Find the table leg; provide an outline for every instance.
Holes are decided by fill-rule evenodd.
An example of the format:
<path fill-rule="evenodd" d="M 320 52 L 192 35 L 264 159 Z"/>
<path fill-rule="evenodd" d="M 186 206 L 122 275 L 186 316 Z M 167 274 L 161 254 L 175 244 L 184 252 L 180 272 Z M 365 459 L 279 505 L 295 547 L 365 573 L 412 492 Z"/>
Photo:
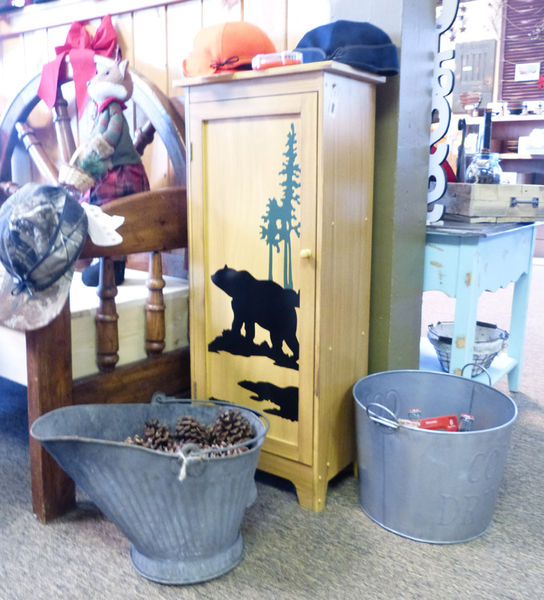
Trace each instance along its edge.
<path fill-rule="evenodd" d="M 516 360 L 516 365 L 508 374 L 508 381 L 510 392 L 518 392 L 521 373 L 521 367 L 526 323 L 527 311 L 530 287 L 530 270 L 529 273 L 523 273 L 515 284 L 512 300 L 512 305 L 509 340 L 508 345 L 508 355 Z"/>
<path fill-rule="evenodd" d="M 460 246 L 459 260 L 455 316 L 452 341 L 452 346 L 449 372 L 460 376 L 463 366 L 472 362 L 479 294 L 477 278 L 478 268 L 478 258 L 473 243 Z M 467 368 L 462 374 L 466 377 L 471 377 L 472 368 Z"/>

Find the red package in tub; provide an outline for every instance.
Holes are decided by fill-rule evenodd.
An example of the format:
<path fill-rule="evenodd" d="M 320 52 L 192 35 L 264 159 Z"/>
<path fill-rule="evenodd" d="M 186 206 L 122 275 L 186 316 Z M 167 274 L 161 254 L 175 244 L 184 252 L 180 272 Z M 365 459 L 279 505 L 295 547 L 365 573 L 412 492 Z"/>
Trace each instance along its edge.
<path fill-rule="evenodd" d="M 458 423 L 457 414 L 452 415 L 446 415 L 435 417 L 420 419 L 419 424 L 419 428 L 433 430 L 458 431 Z"/>

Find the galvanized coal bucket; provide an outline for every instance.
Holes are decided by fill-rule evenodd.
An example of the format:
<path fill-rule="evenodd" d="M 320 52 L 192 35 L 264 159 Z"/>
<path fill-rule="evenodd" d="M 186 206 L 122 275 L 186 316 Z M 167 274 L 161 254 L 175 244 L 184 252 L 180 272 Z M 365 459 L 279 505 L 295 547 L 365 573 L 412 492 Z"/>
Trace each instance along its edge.
<path fill-rule="evenodd" d="M 54 410 L 38 418 L 31 428 L 31 435 L 38 439 L 76 483 L 131 542 L 131 559 L 136 570 L 145 577 L 158 583 L 185 584 L 200 582 L 222 575 L 236 566 L 243 558 L 243 544 L 240 528 L 244 512 L 256 499 L 257 492 L 254 477 L 261 448 L 269 427 L 268 420 L 260 413 L 248 408 L 226 403 L 173 399 L 157 393 L 150 404 L 103 404 L 70 406 Z M 245 446 L 244 451 L 237 454 L 216 456 L 207 451 L 184 446 L 181 453 L 174 454 L 125 443 L 126 439 L 141 430 L 146 420 L 157 419 L 174 430 L 179 417 L 190 415 L 206 426 L 228 408 L 236 408 L 249 421 L 255 434 L 252 439 L 230 449 Z"/>
<path fill-rule="evenodd" d="M 373 374 L 358 380 L 353 389 L 356 414 L 360 507 L 370 518 L 388 530 L 414 540 L 442 544 L 468 541 L 483 534 L 491 522 L 508 452 L 512 428 L 517 416 L 517 407 L 511 398 L 490 386 L 463 377 L 437 372 L 401 370 Z M 400 424 L 397 419 L 407 418 L 409 408 L 420 408 L 424 417 L 469 413 L 475 417 L 472 431 L 437 431 L 420 429 Z"/>

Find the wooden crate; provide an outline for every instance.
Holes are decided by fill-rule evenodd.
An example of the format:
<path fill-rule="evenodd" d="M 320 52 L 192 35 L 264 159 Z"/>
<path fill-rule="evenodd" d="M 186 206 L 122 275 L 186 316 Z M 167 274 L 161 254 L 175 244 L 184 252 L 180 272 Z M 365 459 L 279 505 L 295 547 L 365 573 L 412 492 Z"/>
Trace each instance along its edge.
<path fill-rule="evenodd" d="M 544 219 L 544 186 L 534 185 L 486 184 L 448 183 L 444 198 L 440 201 L 445 207 L 445 217 L 452 220 L 475 223 L 528 222 Z"/>

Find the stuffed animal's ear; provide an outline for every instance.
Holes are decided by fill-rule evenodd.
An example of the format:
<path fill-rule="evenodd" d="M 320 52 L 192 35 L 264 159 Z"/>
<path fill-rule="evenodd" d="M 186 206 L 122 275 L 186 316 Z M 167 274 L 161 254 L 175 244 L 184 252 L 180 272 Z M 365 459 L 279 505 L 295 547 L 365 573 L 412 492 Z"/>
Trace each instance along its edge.
<path fill-rule="evenodd" d="M 128 67 L 128 60 L 126 59 L 124 59 L 120 61 L 118 65 L 120 71 L 123 78 L 127 75 L 126 74 Z"/>

